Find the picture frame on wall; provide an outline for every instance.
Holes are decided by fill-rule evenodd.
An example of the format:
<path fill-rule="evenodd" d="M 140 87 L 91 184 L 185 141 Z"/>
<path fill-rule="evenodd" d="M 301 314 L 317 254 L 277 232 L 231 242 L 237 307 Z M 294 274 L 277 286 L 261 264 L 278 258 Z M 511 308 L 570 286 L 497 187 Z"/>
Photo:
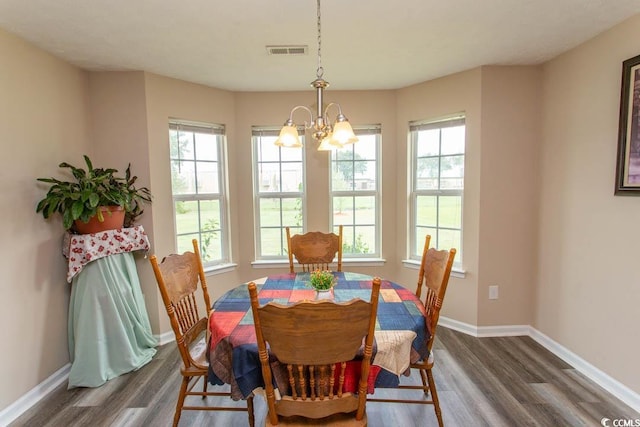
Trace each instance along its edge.
<path fill-rule="evenodd" d="M 620 106 L 619 128 L 615 195 L 633 195 L 640 196 L 640 55 L 623 61 Z"/>

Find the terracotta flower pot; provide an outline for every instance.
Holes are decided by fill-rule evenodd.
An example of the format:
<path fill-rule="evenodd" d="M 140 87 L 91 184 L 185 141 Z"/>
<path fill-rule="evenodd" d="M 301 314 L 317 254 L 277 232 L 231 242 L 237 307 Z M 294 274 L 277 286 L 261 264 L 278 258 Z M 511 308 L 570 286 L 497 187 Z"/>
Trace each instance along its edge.
<path fill-rule="evenodd" d="M 93 217 L 86 223 L 80 220 L 76 220 L 74 224 L 77 231 L 81 234 L 90 234 L 115 229 L 119 229 L 123 227 L 125 216 L 124 208 L 120 206 L 106 206 L 101 208 L 104 221 L 100 222 L 96 216 Z"/>

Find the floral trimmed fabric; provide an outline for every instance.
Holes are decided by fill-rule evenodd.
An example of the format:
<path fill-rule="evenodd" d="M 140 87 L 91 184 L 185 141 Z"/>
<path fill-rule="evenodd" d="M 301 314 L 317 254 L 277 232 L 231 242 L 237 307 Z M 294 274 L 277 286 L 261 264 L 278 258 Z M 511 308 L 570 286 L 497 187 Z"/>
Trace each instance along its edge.
<path fill-rule="evenodd" d="M 86 234 L 78 235 L 69 233 L 65 233 L 63 244 L 63 254 L 68 260 L 67 282 L 71 283 L 74 276 L 79 273 L 86 264 L 94 260 L 115 254 L 135 251 L 140 250 L 148 251 L 150 247 L 148 238 L 142 226 L 134 226 L 136 227 L 112 230 L 91 234 Z"/>

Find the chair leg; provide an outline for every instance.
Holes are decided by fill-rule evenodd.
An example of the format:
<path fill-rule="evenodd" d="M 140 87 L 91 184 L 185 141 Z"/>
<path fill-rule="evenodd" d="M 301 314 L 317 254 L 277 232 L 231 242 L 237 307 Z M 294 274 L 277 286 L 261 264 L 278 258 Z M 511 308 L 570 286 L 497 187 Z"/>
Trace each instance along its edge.
<path fill-rule="evenodd" d="M 432 399 L 437 419 L 438 419 L 438 425 L 442 427 L 444 426 L 438 398 L 435 383 L 431 369 L 427 369 L 426 372 L 427 377 L 432 397 Z"/>
<path fill-rule="evenodd" d="M 253 427 L 255 426 L 254 409 L 253 400 L 253 396 L 251 396 L 247 398 L 247 404 L 249 427 Z"/>
<path fill-rule="evenodd" d="M 423 386 L 424 394 L 426 396 L 428 396 L 429 392 L 429 388 L 428 381 L 425 369 L 419 369 L 419 371 L 421 378 Z"/>
<path fill-rule="evenodd" d="M 203 393 L 206 393 L 207 391 L 208 384 L 208 380 L 207 376 L 203 376 Z M 207 396 L 205 395 L 203 395 L 202 397 L 203 401 Z"/>
<path fill-rule="evenodd" d="M 177 427 L 180 419 L 182 408 L 184 405 L 187 389 L 188 384 L 191 377 L 183 377 L 179 394 L 175 412 L 174 416 L 173 427 Z"/>

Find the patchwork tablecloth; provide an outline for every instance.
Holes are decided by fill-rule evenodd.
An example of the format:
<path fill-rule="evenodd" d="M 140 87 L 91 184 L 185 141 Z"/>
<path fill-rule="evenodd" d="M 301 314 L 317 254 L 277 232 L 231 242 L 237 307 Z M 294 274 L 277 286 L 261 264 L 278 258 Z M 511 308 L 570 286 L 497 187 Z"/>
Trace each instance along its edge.
<path fill-rule="evenodd" d="M 233 399 L 241 399 L 250 396 L 254 389 L 264 386 L 258 354 L 255 333 L 247 284 L 243 284 L 226 293 L 214 303 L 209 320 L 210 339 L 209 356 L 209 381 L 213 384 L 230 384 Z M 387 280 L 382 280 L 377 316 L 374 355 L 369 383 L 369 393 L 373 393 L 374 387 L 392 387 L 398 384 L 400 375 L 408 370 L 409 364 L 428 357 L 427 343 L 429 335 L 426 325 L 424 306 L 412 291 Z M 271 301 L 286 304 L 315 299 L 315 292 L 308 284 L 309 273 L 287 273 L 270 276 L 256 281 L 260 305 Z M 346 272 L 335 272 L 337 283 L 334 288 L 334 299 L 338 302 L 344 302 L 357 298 L 370 301 L 372 276 Z"/>

